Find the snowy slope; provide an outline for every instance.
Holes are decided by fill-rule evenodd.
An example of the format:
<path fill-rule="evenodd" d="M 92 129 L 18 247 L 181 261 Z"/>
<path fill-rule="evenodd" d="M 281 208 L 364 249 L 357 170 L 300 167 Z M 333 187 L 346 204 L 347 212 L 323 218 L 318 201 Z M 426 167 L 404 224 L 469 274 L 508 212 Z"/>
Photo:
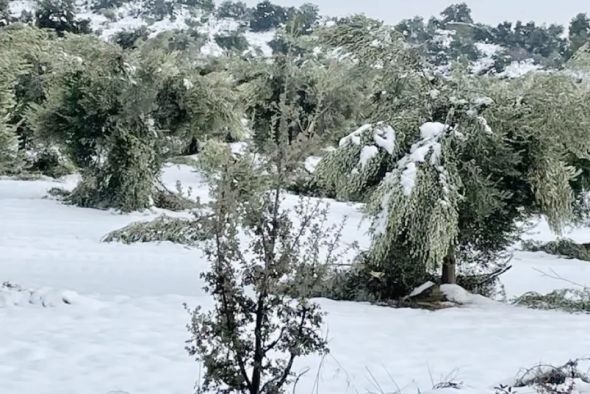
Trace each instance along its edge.
<path fill-rule="evenodd" d="M 130 31 L 143 27 L 147 27 L 150 37 L 166 31 L 194 29 L 206 38 L 205 44 L 200 51 L 205 55 L 219 56 L 223 54 L 223 50 L 215 41 L 215 37 L 218 33 L 225 34 L 241 31 L 238 21 L 230 18 L 218 18 L 213 14 L 204 16 L 201 11 L 176 3 L 173 16 L 167 16 L 161 20 L 155 20 L 150 15 L 146 15 L 146 0 L 135 0 L 126 2 L 118 8 L 108 9 L 109 18 L 105 12 L 97 11 L 91 8 L 91 1 L 78 0 L 76 16 L 78 19 L 89 20 L 92 31 L 105 40 L 110 40 L 117 33 L 123 31 Z M 246 30 L 244 36 L 250 45 L 248 51 L 261 53 L 265 56 L 272 56 L 272 50 L 268 44 L 275 36 L 275 30 L 257 33 Z M 13 17 L 20 17 L 23 12 L 34 12 L 36 4 L 35 0 L 10 0 L 9 9 Z"/>
<path fill-rule="evenodd" d="M 0 392 L 8 394 L 182 394 L 192 393 L 199 367 L 183 350 L 189 334 L 184 330 L 189 317 L 182 305 L 210 307 L 210 300 L 202 291 L 199 276 L 209 266 L 199 251 L 167 243 L 134 245 L 106 244 L 99 242 L 103 234 L 137 220 L 147 220 L 156 216 L 158 211 L 120 215 L 113 212 L 71 207 L 44 198 L 46 189 L 60 184 L 50 181 L 0 180 L 0 281 L 9 280 L 31 289 L 51 287 L 60 294 L 66 289 L 73 303 L 44 308 L 37 304 L 0 307 Z M 436 381 L 449 376 L 464 383 L 463 394 L 494 393 L 493 386 L 515 375 L 521 368 L 544 362 L 559 364 L 590 353 L 590 338 L 587 334 L 590 316 L 531 310 L 490 302 L 433 312 L 422 310 L 384 308 L 360 303 L 318 300 L 328 314 L 325 330 L 331 353 L 323 359 L 312 357 L 298 361 L 296 371 L 310 369 L 298 385 L 298 393 L 342 394 L 347 393 L 394 392 L 397 385 L 407 393 L 415 393 L 418 386 L 425 393 L 432 387 L 431 378 Z M 564 283 L 533 277 L 534 269 L 552 269 L 590 285 L 590 263 L 560 259 L 540 253 L 516 253 L 514 268 L 505 278 L 508 294 L 513 295 L 532 290 L 547 290 L 563 287 Z M 345 215 L 350 216 L 344 241 L 359 240 L 367 246 L 366 223 L 359 226 L 361 215 L 358 206 L 332 202 L 330 219 L 336 223 Z M 178 178 L 185 187 L 192 186 L 194 196 L 207 197 L 206 185 L 201 177 L 185 166 L 168 166 L 164 172 L 164 181 L 172 187 Z M 590 239 L 590 232 L 577 230 L 575 239 Z M 532 237 L 550 237 L 542 225 Z M 290 197 L 284 203 L 291 206 L 296 199 Z M 74 185 L 71 178 L 65 186 Z"/>

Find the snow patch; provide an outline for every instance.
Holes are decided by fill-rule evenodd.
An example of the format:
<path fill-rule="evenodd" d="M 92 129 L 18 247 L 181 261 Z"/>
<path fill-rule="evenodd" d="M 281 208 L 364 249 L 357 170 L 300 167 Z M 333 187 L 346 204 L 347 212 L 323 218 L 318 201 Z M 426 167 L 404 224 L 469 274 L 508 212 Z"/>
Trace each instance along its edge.
<path fill-rule="evenodd" d="M 304 164 L 304 168 L 310 173 L 314 173 L 322 159 L 322 157 L 318 156 L 310 156 L 305 160 Z"/>
<path fill-rule="evenodd" d="M 396 135 L 394 130 L 391 126 L 387 125 L 382 125 L 374 131 L 374 135 L 373 137 L 376 145 L 384 149 L 391 155 L 394 153 L 396 144 Z"/>
<path fill-rule="evenodd" d="M 471 293 L 457 285 L 445 284 L 440 286 L 441 291 L 449 301 L 464 305 L 485 305 L 494 304 L 495 302 L 483 296 Z"/>
<path fill-rule="evenodd" d="M 361 139 L 362 134 L 367 131 L 371 129 L 373 126 L 372 124 L 365 124 L 356 130 L 340 140 L 339 145 L 341 148 L 350 144 L 356 145 L 360 145 Z"/>
<path fill-rule="evenodd" d="M 364 146 L 361 151 L 359 162 L 360 167 L 363 168 L 374 158 L 378 155 L 379 151 L 377 147 L 375 146 L 371 145 L 369 146 Z"/>
<path fill-rule="evenodd" d="M 432 139 L 437 138 L 447 130 L 448 130 L 448 126 L 438 122 L 428 122 L 423 124 L 420 128 L 421 137 L 426 140 L 427 139 Z"/>
<path fill-rule="evenodd" d="M 528 59 L 520 62 L 514 61 L 509 65 L 505 69 L 502 73 L 499 74 L 500 76 L 510 78 L 517 78 L 525 75 L 529 73 L 537 71 L 541 69 L 540 65 L 534 63 L 533 59 Z"/>
<path fill-rule="evenodd" d="M 425 291 L 435 286 L 435 283 L 430 281 L 429 281 L 425 283 L 416 288 L 409 294 L 408 298 L 416 297 L 417 296 L 421 294 Z"/>
<path fill-rule="evenodd" d="M 66 305 L 82 304 L 87 305 L 100 305 L 96 302 L 81 296 L 76 292 L 68 290 L 57 290 L 49 288 L 41 288 L 33 290 L 24 289 L 17 285 L 5 283 L 0 286 L 0 308 L 11 307 L 25 306 L 29 305 L 45 307 L 54 307 Z"/>

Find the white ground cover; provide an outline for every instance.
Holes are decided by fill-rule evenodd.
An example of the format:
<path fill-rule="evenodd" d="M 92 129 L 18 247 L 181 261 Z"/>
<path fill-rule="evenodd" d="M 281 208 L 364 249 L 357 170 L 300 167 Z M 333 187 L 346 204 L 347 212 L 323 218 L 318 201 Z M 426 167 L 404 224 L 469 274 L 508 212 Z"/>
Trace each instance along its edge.
<path fill-rule="evenodd" d="M 8 394 L 191 394 L 200 368 L 187 354 L 184 347 L 189 335 L 185 327 L 189 317 L 182 306 L 211 305 L 209 297 L 203 293 L 199 274 L 209 267 L 201 251 L 167 243 L 126 245 L 100 242 L 101 237 L 132 222 L 156 217 L 161 211 L 121 215 L 114 212 L 72 207 L 44 197 L 49 188 L 61 185 L 53 180 L 23 181 L 4 179 L 0 181 L 0 281 L 10 281 L 34 292 L 36 298 L 16 297 L 0 291 L 0 392 Z M 400 387 L 404 393 L 428 392 L 435 382 L 449 377 L 463 384 L 462 394 L 494 393 L 493 386 L 510 380 L 520 369 L 542 363 L 561 365 L 570 359 L 590 355 L 590 315 L 531 310 L 469 297 L 453 289 L 447 289 L 467 302 L 464 306 L 434 312 L 410 309 L 394 309 L 359 303 L 317 300 L 327 313 L 325 331 L 331 352 L 325 358 L 311 357 L 299 360 L 295 371 L 309 370 L 299 383 L 297 393 L 343 394 L 348 393 L 393 393 Z M 531 290 L 546 292 L 568 284 L 544 276 L 539 271 L 551 271 L 590 286 L 590 263 L 563 259 L 541 253 L 517 252 L 512 262 L 514 266 L 503 278 L 508 298 Z M 337 223 L 347 214 L 344 242 L 359 241 L 366 248 L 368 223 L 359 224 L 362 217 L 358 206 L 331 202 L 330 220 Z M 166 168 L 163 178 L 173 189 L 176 179 L 193 188 L 193 196 L 207 197 L 207 187 L 202 178 L 185 166 Z M 529 237 L 542 240 L 554 238 L 542 222 L 530 232 Z M 577 229 L 570 236 L 579 241 L 590 241 L 589 229 Z M 49 305 L 34 301 L 40 297 L 50 300 Z M 285 204 L 294 204 L 296 198 L 288 197 Z M 435 393 L 453 393 L 457 390 L 442 390 Z M 71 188 L 74 180 L 70 179 L 64 185 Z"/>

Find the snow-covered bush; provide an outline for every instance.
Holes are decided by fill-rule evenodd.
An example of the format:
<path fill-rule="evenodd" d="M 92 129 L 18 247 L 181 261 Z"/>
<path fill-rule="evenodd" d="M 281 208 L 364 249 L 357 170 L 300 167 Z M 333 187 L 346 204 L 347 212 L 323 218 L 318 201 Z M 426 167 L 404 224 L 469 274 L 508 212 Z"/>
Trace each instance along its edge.
<path fill-rule="evenodd" d="M 590 289 L 566 289 L 556 290 L 547 294 L 542 294 L 534 292 L 526 293 L 516 298 L 513 302 L 517 305 L 522 305 L 536 309 L 552 309 L 561 310 L 572 313 L 577 312 L 581 312 L 590 313 Z"/>
<path fill-rule="evenodd" d="M 205 225 L 204 221 L 196 219 L 180 218 L 173 218 L 165 215 L 148 222 L 143 222 L 133 223 L 121 229 L 112 232 L 108 234 L 103 238 L 103 242 L 120 242 L 128 244 L 142 242 L 170 242 L 183 245 L 194 246 L 211 237 L 209 230 Z"/>
<path fill-rule="evenodd" d="M 86 34 L 91 32 L 89 20 L 80 20 L 76 18 L 76 3 L 72 0 L 39 0 L 35 14 L 36 25 L 41 28 L 46 28 L 55 30 L 58 34 L 62 35 L 67 32 L 78 34 Z"/>

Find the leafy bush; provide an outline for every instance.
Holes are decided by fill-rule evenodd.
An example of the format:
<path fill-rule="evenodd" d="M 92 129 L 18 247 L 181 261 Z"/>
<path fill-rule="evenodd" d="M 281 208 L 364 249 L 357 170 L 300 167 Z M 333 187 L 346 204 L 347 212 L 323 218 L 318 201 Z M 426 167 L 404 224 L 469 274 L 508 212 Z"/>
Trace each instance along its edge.
<path fill-rule="evenodd" d="M 71 161 L 56 149 L 44 149 L 37 154 L 36 154 L 28 168 L 29 171 L 34 172 L 38 172 L 49 177 L 58 178 L 75 172 L 75 167 Z"/>
<path fill-rule="evenodd" d="M 223 49 L 230 51 L 236 51 L 240 53 L 248 49 L 249 47 L 249 43 L 245 36 L 237 31 L 225 33 L 217 33 L 214 38 L 215 42 Z"/>
<path fill-rule="evenodd" d="M 155 192 L 154 199 L 154 206 L 158 208 L 165 209 L 173 211 L 181 211 L 193 209 L 200 207 L 198 203 L 190 199 L 185 197 L 179 193 L 174 193 L 168 190 L 164 189 L 160 189 Z"/>
<path fill-rule="evenodd" d="M 288 9 L 272 3 L 268 0 L 266 0 L 257 4 L 255 8 L 252 10 L 250 18 L 250 30 L 254 32 L 259 32 L 266 31 L 278 28 L 287 21 L 289 16 Z"/>
<path fill-rule="evenodd" d="M 66 32 L 78 34 L 87 34 L 91 32 L 89 20 L 78 20 L 75 15 L 75 2 L 72 0 L 40 0 L 35 13 L 36 25 L 42 28 L 54 29 L 58 34 L 62 35 Z"/>
<path fill-rule="evenodd" d="M 92 3 L 91 8 L 94 10 L 99 10 L 113 8 L 118 8 L 122 6 L 125 2 L 125 0 L 92 0 Z"/>
<path fill-rule="evenodd" d="M 174 18 L 175 14 L 175 3 L 171 1 L 167 0 L 146 0 L 144 4 L 145 13 L 150 16 L 154 17 L 158 22 L 166 18 Z"/>
<path fill-rule="evenodd" d="M 143 41 L 147 40 L 149 35 L 149 31 L 146 26 L 142 26 L 133 30 L 123 30 L 118 32 L 113 36 L 112 41 L 124 49 L 135 49 L 138 45 L 138 41 Z"/>
<path fill-rule="evenodd" d="M 230 18 L 238 20 L 245 20 L 249 15 L 249 9 L 246 3 L 239 1 L 224 0 L 219 6 L 217 10 L 217 16 L 220 18 Z"/>

